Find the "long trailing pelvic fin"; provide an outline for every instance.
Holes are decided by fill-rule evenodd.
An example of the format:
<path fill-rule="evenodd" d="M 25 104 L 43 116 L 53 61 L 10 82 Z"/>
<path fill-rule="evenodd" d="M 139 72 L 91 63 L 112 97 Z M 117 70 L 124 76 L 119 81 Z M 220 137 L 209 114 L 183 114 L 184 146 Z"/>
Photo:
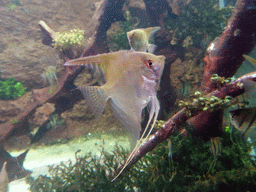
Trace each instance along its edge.
<path fill-rule="evenodd" d="M 148 122 L 144 131 L 139 141 L 133 150 L 130 154 L 126 161 L 121 170 L 118 174 L 111 182 L 115 181 L 121 174 L 124 170 L 129 164 L 132 160 L 134 156 L 137 152 L 138 151 L 140 146 L 143 144 L 142 140 L 146 133 L 148 129 L 149 129 L 148 133 L 145 138 L 146 139 L 148 138 L 150 134 L 153 129 L 159 113 L 160 107 L 159 101 L 158 100 L 156 96 L 152 96 L 151 99 L 151 104 L 149 118 Z M 150 126 L 151 121 L 152 121 L 152 125 Z"/>

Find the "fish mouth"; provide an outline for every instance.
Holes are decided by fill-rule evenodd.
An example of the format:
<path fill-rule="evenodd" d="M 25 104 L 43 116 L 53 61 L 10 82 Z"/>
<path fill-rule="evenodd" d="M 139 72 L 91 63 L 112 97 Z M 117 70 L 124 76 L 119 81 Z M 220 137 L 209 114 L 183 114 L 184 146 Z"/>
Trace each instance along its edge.
<path fill-rule="evenodd" d="M 155 75 L 151 77 L 149 77 L 142 75 L 143 79 L 148 81 L 152 81 L 156 82 L 159 81 L 159 78 L 156 76 Z"/>
<path fill-rule="evenodd" d="M 147 73 L 143 75 L 143 78 L 146 78 L 147 80 L 154 81 L 158 81 L 160 80 L 162 71 L 161 72 L 161 67 L 154 67 L 156 68 L 152 68 L 152 69 L 147 71 Z"/>

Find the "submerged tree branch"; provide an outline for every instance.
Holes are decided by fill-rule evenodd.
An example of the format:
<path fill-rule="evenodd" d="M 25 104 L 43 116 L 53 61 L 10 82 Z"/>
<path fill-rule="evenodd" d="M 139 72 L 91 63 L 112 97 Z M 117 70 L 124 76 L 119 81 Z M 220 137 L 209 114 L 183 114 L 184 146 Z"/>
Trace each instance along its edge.
<path fill-rule="evenodd" d="M 238 0 L 231 18 L 228 23 L 226 28 L 220 37 L 214 40 L 210 45 L 208 49 L 208 53 L 204 59 L 205 66 L 204 71 L 203 81 L 200 89 L 210 96 L 214 96 L 221 98 L 223 98 L 228 95 L 234 97 L 242 94 L 245 92 L 243 84 L 240 83 L 245 80 L 251 80 L 256 81 L 256 72 L 250 73 L 228 84 L 217 90 L 216 84 L 213 84 L 210 80 L 211 76 L 216 73 L 221 76 L 228 77 L 233 76 L 236 71 L 244 60 L 242 54 L 247 54 L 255 47 L 256 21 L 256 10 L 250 8 L 256 6 L 256 2 L 249 0 Z M 203 112 L 196 110 L 192 111 L 191 116 L 188 116 L 186 112 L 186 108 L 183 108 L 171 118 L 166 123 L 163 127 L 151 136 L 145 143 L 141 145 L 130 164 L 131 165 L 135 163 L 148 152 L 154 149 L 159 144 L 171 136 L 175 132 L 180 130 L 180 126 L 188 120 L 193 125 L 199 136 L 205 139 L 215 136 L 221 135 L 222 118 L 223 110 L 220 110 L 212 112 L 208 110 Z M 189 119 L 192 116 L 193 118 Z"/>
<path fill-rule="evenodd" d="M 176 133 L 180 131 L 182 127 L 180 126 L 183 124 L 191 117 L 195 116 L 201 113 L 206 113 L 201 109 L 199 109 L 195 107 L 194 110 L 190 111 L 191 112 L 188 116 L 187 109 L 184 107 L 166 122 L 164 126 L 155 133 L 146 141 L 142 144 L 137 152 L 134 156 L 132 161 L 131 161 L 130 165 L 134 164 L 140 159 L 147 153 L 152 150 L 160 143 L 166 140 L 167 139 L 176 132 Z M 255 82 L 256 84 L 256 72 L 251 72 L 235 80 L 230 83 L 225 85 L 219 89 L 207 94 L 207 97 L 215 96 L 224 99 L 226 95 L 227 96 L 236 97 L 246 92 L 245 91 L 245 90 L 243 82 L 250 80 Z M 193 106 L 197 106 L 197 102 L 193 102 Z M 209 110 L 205 112 L 212 113 Z"/>
<path fill-rule="evenodd" d="M 203 78 L 201 86 L 201 91 L 205 92 L 206 94 L 211 92 L 217 88 L 215 84 L 210 81 L 210 79 L 213 74 L 217 74 L 223 77 L 232 77 L 240 66 L 244 59 L 242 55 L 250 53 L 254 47 L 256 41 L 255 37 L 256 29 L 256 10 L 251 8 L 256 6 L 256 2 L 249 0 L 238 0 L 232 15 L 226 27 L 221 36 L 215 39 L 209 46 L 207 50 L 208 52 L 204 59 L 204 71 Z M 219 110 L 211 113 L 205 112 L 200 114 L 190 119 L 189 119 L 188 123 L 194 127 L 195 131 L 195 135 L 199 136 L 205 140 L 209 140 L 211 136 L 212 137 L 222 136 L 222 126 L 223 110 Z"/>

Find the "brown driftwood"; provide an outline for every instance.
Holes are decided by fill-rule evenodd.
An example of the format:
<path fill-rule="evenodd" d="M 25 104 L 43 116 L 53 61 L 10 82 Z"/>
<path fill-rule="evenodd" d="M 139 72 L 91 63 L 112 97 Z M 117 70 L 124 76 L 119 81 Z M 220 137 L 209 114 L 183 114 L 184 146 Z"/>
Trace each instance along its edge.
<path fill-rule="evenodd" d="M 27 105 L 21 113 L 16 117 L 15 116 L 15 121 L 10 121 L 0 125 L 0 143 L 16 129 L 21 129 L 26 127 L 28 119 L 36 110 L 42 104 L 47 102 L 54 103 L 59 107 L 58 111 L 61 112 L 67 109 L 72 107 L 75 103 L 83 98 L 81 93 L 76 88 L 74 84 L 74 80 L 83 69 L 82 67 L 67 67 L 63 75 L 58 82 L 57 86 L 53 93 L 48 92 L 49 87 L 38 90 L 33 90 L 33 101 Z M 114 1 L 116 0 L 103 0 L 97 4 L 97 8 L 91 22 L 88 26 L 87 31 L 85 35 L 89 40 L 85 46 L 83 56 L 84 56 L 108 52 L 108 48 L 106 45 L 106 33 L 109 28 L 113 22 L 125 19 L 122 15 L 122 8 L 125 0 Z M 43 36 L 43 43 L 47 45 L 52 46 L 53 39 L 56 38 L 55 32 L 43 22 L 41 20 L 39 24 L 42 30 Z M 69 52 L 63 52 L 62 56 L 65 61 L 72 59 L 72 55 L 69 54 Z"/>
<path fill-rule="evenodd" d="M 204 59 L 204 71 L 203 80 L 201 86 L 201 91 L 208 93 L 216 89 L 216 84 L 211 83 L 210 79 L 213 74 L 217 74 L 224 77 L 232 77 L 240 66 L 244 59 L 242 54 L 247 54 L 252 51 L 255 45 L 256 19 L 256 10 L 250 8 L 256 6 L 256 2 L 248 0 L 239 0 L 236 4 L 234 11 L 228 23 L 226 28 L 220 37 L 219 37 L 209 45 L 208 52 Z M 207 140 L 211 137 L 221 136 L 222 132 L 222 125 L 223 109 L 212 113 L 206 112 L 194 117 L 189 120 L 189 124 L 193 125 L 194 129 L 197 130 L 195 134 L 206 140 Z"/>
<path fill-rule="evenodd" d="M 143 0 L 146 6 L 146 10 L 151 23 L 151 25 L 155 26 L 159 26 L 163 29 L 164 29 L 163 18 L 164 12 L 168 12 L 169 16 L 173 18 L 177 17 L 176 16 L 172 11 L 172 9 L 166 0 L 157 0 L 159 1 L 153 0 Z"/>
<path fill-rule="evenodd" d="M 205 64 L 203 81 L 201 90 L 205 91 L 210 96 L 214 95 L 218 97 L 223 98 L 227 95 L 235 97 L 245 92 L 244 88 L 240 83 L 241 80 L 249 79 L 250 80 L 256 81 L 256 72 L 250 73 L 219 89 L 214 91 L 212 91 L 218 87 L 210 82 L 210 78 L 215 72 L 221 76 L 229 77 L 233 76 L 236 71 L 241 64 L 243 60 L 242 54 L 248 54 L 253 48 L 255 44 L 255 39 L 254 35 L 256 32 L 256 10 L 249 7 L 256 7 L 256 4 L 249 0 L 238 0 L 235 9 L 226 29 L 218 39 L 213 42 L 209 47 L 213 46 L 213 49 L 210 49 L 204 60 Z M 167 139 L 175 132 L 180 130 L 180 126 L 190 118 L 187 114 L 185 108 L 183 108 L 165 123 L 163 127 L 150 137 L 150 139 L 143 144 L 138 150 L 130 164 L 131 165 L 135 163 L 148 152 L 152 150 L 160 143 Z M 207 112 L 197 111 L 193 111 L 192 116 L 198 115 L 189 122 L 194 125 L 198 132 L 208 136 L 212 136 L 208 133 L 213 129 L 213 134 L 219 131 L 212 125 L 216 125 L 218 130 L 222 122 L 222 111 L 215 112 L 205 111 Z M 210 122 L 215 118 L 214 123 Z"/>
<path fill-rule="evenodd" d="M 152 150 L 160 143 L 167 139 L 172 135 L 181 131 L 181 125 L 185 123 L 191 116 L 194 116 L 202 113 L 206 113 L 201 110 L 199 110 L 195 109 L 191 111 L 190 115 L 188 115 L 187 109 L 184 107 L 167 121 L 164 126 L 151 136 L 146 142 L 142 144 L 130 163 L 130 166 L 134 164 L 139 160 L 147 153 Z M 243 84 L 241 84 L 242 81 L 247 80 L 251 80 L 255 82 L 256 84 L 256 72 L 252 72 L 247 74 L 228 84 L 219 89 L 207 94 L 207 97 L 215 96 L 223 99 L 224 97 L 228 95 L 234 97 L 238 96 L 246 92 L 245 91 Z M 196 106 L 198 102 L 194 102 L 193 105 Z M 124 169 L 126 170 L 130 167 L 128 165 L 128 167 Z M 209 111 L 209 113 L 213 113 L 211 112 Z"/>

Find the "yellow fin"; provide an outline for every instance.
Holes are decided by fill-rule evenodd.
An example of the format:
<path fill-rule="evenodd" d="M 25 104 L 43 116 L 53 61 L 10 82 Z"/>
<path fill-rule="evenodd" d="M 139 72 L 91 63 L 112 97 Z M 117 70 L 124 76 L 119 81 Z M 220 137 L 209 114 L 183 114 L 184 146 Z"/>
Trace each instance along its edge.
<path fill-rule="evenodd" d="M 157 27 L 153 27 L 145 28 L 144 30 L 147 35 L 148 38 L 151 36 L 160 29 L 162 28 L 158 26 Z"/>
<path fill-rule="evenodd" d="M 216 162 L 217 158 L 218 155 L 220 150 L 221 144 L 221 138 L 219 137 L 211 137 L 211 145 L 210 149 L 214 156 L 214 162 Z"/>
<path fill-rule="evenodd" d="M 253 58 L 247 55 L 243 54 L 243 57 L 247 60 L 251 62 L 252 64 L 256 65 L 256 60 Z"/>
<path fill-rule="evenodd" d="M 149 40 L 153 35 L 156 31 L 157 31 L 162 27 L 148 27 L 150 28 L 145 28 L 135 29 L 128 32 L 127 31 L 127 36 L 131 49 L 131 50 L 140 51 L 146 52 L 153 53 L 156 47 L 155 45 L 151 45 L 149 44 Z"/>
<path fill-rule="evenodd" d="M 105 73 L 106 71 L 106 70 L 109 66 L 111 60 L 113 60 L 118 56 L 121 54 L 122 54 L 126 51 L 118 51 L 120 52 L 116 52 L 100 54 L 92 56 L 83 57 L 76 59 L 71 60 L 66 62 L 64 65 L 65 66 L 80 66 L 78 65 L 84 66 L 93 65 L 97 65 L 102 68 Z"/>

